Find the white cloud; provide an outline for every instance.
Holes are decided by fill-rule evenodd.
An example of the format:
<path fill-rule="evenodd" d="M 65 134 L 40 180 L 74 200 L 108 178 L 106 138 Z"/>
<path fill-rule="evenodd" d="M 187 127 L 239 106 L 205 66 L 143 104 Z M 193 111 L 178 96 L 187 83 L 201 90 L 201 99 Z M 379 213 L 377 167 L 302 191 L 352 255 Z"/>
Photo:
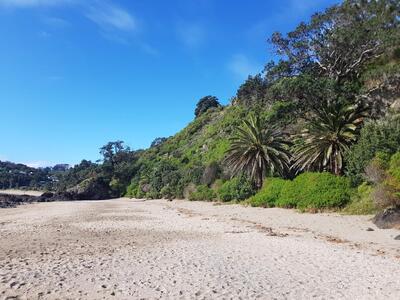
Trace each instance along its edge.
<path fill-rule="evenodd" d="M 0 0 L 0 7 L 6 7 L 18 9 L 27 8 L 52 7 L 63 4 L 68 5 L 68 8 L 72 9 L 95 24 L 100 28 L 99 33 L 102 37 L 113 42 L 125 45 L 135 45 L 144 52 L 155 57 L 159 55 L 158 50 L 153 47 L 144 41 L 140 40 L 137 36 L 133 37 L 133 34 L 137 34 L 141 26 L 138 21 L 128 10 L 116 5 L 110 0 Z M 73 24 L 62 18 L 51 16 L 44 16 L 41 20 L 47 27 L 39 32 L 38 36 L 42 38 L 50 38 L 54 33 L 52 29 L 64 29 L 69 27 Z M 190 43 L 196 43 L 193 41 Z"/>
<path fill-rule="evenodd" d="M 73 2 L 72 0 L 0 0 L 0 5 L 8 7 L 18 7 L 20 8 L 29 7 L 50 6 L 54 6 L 62 4 L 67 4 Z"/>
<path fill-rule="evenodd" d="M 196 48 L 200 46 L 205 42 L 206 38 L 206 32 L 205 27 L 199 24 L 193 24 L 183 23 L 183 22 L 178 25 L 177 29 L 177 33 L 178 37 L 180 40 L 186 47 L 191 48 Z"/>
<path fill-rule="evenodd" d="M 124 31 L 134 31 L 137 27 L 137 23 L 134 17 L 127 11 L 110 3 L 103 2 L 96 5 L 90 6 L 89 11 L 86 15 L 86 17 L 98 25 L 103 29 L 116 29 Z"/>
<path fill-rule="evenodd" d="M 231 59 L 228 63 L 228 68 L 233 74 L 241 79 L 245 79 L 246 78 L 250 75 L 254 75 L 260 72 L 261 71 L 261 67 L 255 63 L 251 61 L 250 61 L 248 57 L 242 54 L 235 54 L 237 55 L 233 55 Z"/>

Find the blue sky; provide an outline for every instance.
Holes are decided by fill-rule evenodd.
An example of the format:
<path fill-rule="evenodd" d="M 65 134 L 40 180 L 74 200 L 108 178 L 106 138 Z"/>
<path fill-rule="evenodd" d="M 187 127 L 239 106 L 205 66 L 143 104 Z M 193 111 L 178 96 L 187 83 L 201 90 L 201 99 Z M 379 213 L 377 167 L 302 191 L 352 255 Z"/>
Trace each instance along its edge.
<path fill-rule="evenodd" d="M 0 91 L 1 117 L 0 160 L 8 160 L 38 166 L 66 163 L 74 164 L 84 158 L 95 160 L 99 158 L 98 148 L 109 141 L 121 139 L 134 149 L 148 147 L 154 138 L 173 135 L 193 119 L 193 113 L 197 99 L 209 94 L 217 96 L 225 105 L 246 77 L 262 70 L 265 63 L 273 58 L 272 50 L 265 40 L 275 31 L 286 32 L 294 28 L 300 21 L 308 19 L 313 12 L 322 10 L 339 1 L 335 0 L 283 0 L 279 1 L 255 0 L 240 1 L 226 0 L 113 0 L 0 0 Z"/>

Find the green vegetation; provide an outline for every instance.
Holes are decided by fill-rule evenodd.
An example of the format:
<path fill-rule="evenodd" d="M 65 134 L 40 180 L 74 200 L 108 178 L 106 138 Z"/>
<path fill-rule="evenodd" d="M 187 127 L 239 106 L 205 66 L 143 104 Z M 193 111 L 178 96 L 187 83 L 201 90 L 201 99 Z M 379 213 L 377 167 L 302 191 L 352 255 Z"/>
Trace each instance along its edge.
<path fill-rule="evenodd" d="M 329 173 L 316 173 L 311 172 L 304 173 L 296 177 L 293 181 L 274 178 L 266 182 L 261 191 L 250 199 L 249 202 L 252 206 L 273 207 L 275 206 L 289 208 L 293 207 L 302 210 L 317 210 L 334 208 L 338 208 L 342 207 L 349 202 L 351 195 L 351 190 L 349 182 L 346 178 L 333 175 Z"/>
<path fill-rule="evenodd" d="M 216 195 L 214 191 L 205 185 L 199 185 L 194 192 L 190 193 L 189 198 L 189 200 L 194 201 L 213 201 L 216 197 Z"/>
<path fill-rule="evenodd" d="M 43 168 L 35 168 L 29 167 L 23 164 L 17 164 L 9 162 L 4 162 L 0 161 L 0 189 L 24 188 L 33 189 L 52 189 L 57 180 L 58 176 L 63 173 L 68 169 L 68 165 L 61 164 L 53 167 Z"/>
<path fill-rule="evenodd" d="M 251 182 L 244 176 L 238 176 L 229 180 L 222 184 L 222 185 L 217 191 L 219 200 L 225 202 L 235 200 L 244 200 L 248 198 L 253 195 L 255 191 L 253 186 Z"/>
<path fill-rule="evenodd" d="M 277 202 L 281 199 L 282 192 L 290 182 L 290 181 L 279 178 L 267 178 L 262 189 L 255 195 L 253 197 L 249 198 L 248 202 L 251 206 L 260 207 L 272 207 L 277 206 Z M 289 206 L 291 207 L 296 206 L 294 204 Z"/>
<path fill-rule="evenodd" d="M 400 2 L 392 0 L 346 0 L 340 4 L 313 15 L 309 22 L 303 22 L 287 34 L 275 33 L 268 39 L 277 56 L 276 61 L 267 63 L 263 72 L 247 79 L 239 88 L 235 96 L 228 105 L 222 106 L 215 96 L 204 96 L 196 104 L 194 120 L 178 133 L 168 138 L 156 138 L 149 148 L 144 150 L 132 150 L 121 141 L 111 142 L 99 149 L 103 160 L 96 163 L 84 161 L 70 169 L 61 171 L 50 170 L 43 172 L 35 169 L 19 170 L 20 166 L 0 166 L 0 187 L 37 186 L 63 191 L 85 182 L 99 182 L 109 190 L 109 194 L 116 197 L 123 195 L 139 198 L 186 198 L 205 201 L 219 200 L 224 202 L 249 198 L 248 202 L 253 206 L 298 208 L 304 210 L 343 209 L 347 213 L 372 213 L 375 209 L 400 205 L 400 173 L 399 163 L 400 139 L 400 116 L 398 112 L 400 93 Z"/>
<path fill-rule="evenodd" d="M 358 187 L 356 191 L 352 196 L 351 200 L 347 206 L 343 210 L 344 213 L 354 215 L 364 215 L 373 214 L 377 212 L 377 208 L 371 196 L 374 188 L 366 183 L 363 183 Z"/>
<path fill-rule="evenodd" d="M 283 177 L 289 168 L 289 153 L 288 148 L 289 142 L 285 140 L 285 136 L 279 131 L 270 129 L 263 126 L 259 117 L 250 116 L 249 120 L 244 120 L 243 125 L 236 128 L 236 134 L 231 139 L 231 146 L 227 153 L 226 163 L 232 170 L 233 174 L 244 172 L 248 174 L 252 180 L 256 188 L 261 188 L 265 174 L 273 175 L 276 171 Z"/>
<path fill-rule="evenodd" d="M 313 117 L 309 122 L 308 129 L 304 130 L 299 136 L 298 142 L 295 148 L 294 168 L 300 171 L 307 170 L 329 171 L 336 175 L 341 175 L 344 167 L 344 154 L 357 139 L 359 130 L 365 116 L 366 107 L 354 106 L 348 106 L 338 101 L 334 103 L 328 103 L 320 109 L 318 109 Z"/>
<path fill-rule="evenodd" d="M 389 116 L 376 121 L 371 121 L 367 123 L 361 131 L 357 144 L 350 148 L 346 156 L 347 169 L 346 173 L 350 178 L 355 186 L 363 181 L 363 176 L 365 168 L 378 152 L 386 153 L 390 155 L 400 150 L 400 115 L 389 115 Z"/>

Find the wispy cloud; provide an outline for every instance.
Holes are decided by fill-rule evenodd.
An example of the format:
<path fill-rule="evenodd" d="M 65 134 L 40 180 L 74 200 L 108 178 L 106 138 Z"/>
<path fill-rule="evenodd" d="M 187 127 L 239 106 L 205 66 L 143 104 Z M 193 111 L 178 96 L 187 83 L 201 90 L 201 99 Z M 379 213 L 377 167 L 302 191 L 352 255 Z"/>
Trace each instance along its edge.
<path fill-rule="evenodd" d="M 43 19 L 43 23 L 53 28 L 61 28 L 61 29 L 69 27 L 71 24 L 66 20 L 62 18 L 56 17 L 44 17 Z"/>
<path fill-rule="evenodd" d="M 76 2 L 73 0 L 0 0 L 0 6 L 13 7 L 19 8 L 30 7 L 51 6 L 56 6 L 62 4 L 66 4 Z"/>
<path fill-rule="evenodd" d="M 137 27 L 137 23 L 135 19 L 128 11 L 108 2 L 102 2 L 96 4 L 89 7 L 88 13 L 86 13 L 86 17 L 98 25 L 105 30 L 116 29 L 124 31 L 134 31 Z"/>
<path fill-rule="evenodd" d="M 176 32 L 179 39 L 184 45 L 185 46 L 189 48 L 197 48 L 202 45 L 203 45 L 206 40 L 207 35 L 206 32 L 204 25 L 192 23 L 193 24 L 189 23 L 182 22 L 178 24 Z"/>
<path fill-rule="evenodd" d="M 68 3 L 68 8 L 75 10 L 80 15 L 94 23 L 99 29 L 99 34 L 104 38 L 110 41 L 124 45 L 135 45 L 144 52 L 150 55 L 155 56 L 159 55 L 158 50 L 139 38 L 137 35 L 140 31 L 140 23 L 134 15 L 128 10 L 116 4 L 110 0 L 0 0 L 0 7 L 6 7 L 18 9 L 26 8 L 53 7 Z M 48 27 L 44 30 L 40 31 L 38 35 L 42 38 L 48 38 L 54 35 L 51 29 L 64 29 L 72 25 L 69 21 L 59 17 L 49 16 L 42 18 L 42 22 Z M 187 39 L 187 43 L 193 45 L 199 42 L 201 34 L 196 29 L 192 29 L 193 39 Z"/>
<path fill-rule="evenodd" d="M 243 54 L 236 54 L 231 57 L 231 59 L 228 63 L 228 68 L 234 75 L 240 79 L 244 79 L 246 78 L 250 75 L 254 75 L 260 72 L 261 70 L 261 66 L 256 63 L 252 62 L 248 57 Z"/>

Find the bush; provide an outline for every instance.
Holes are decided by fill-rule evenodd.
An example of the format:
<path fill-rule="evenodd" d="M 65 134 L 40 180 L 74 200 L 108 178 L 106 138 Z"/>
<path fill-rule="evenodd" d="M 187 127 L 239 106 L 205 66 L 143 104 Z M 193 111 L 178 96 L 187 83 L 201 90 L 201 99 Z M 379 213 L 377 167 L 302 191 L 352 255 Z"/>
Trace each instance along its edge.
<path fill-rule="evenodd" d="M 373 214 L 377 212 L 377 208 L 372 198 L 372 194 L 374 190 L 374 188 L 366 183 L 363 183 L 358 187 L 356 192 L 352 195 L 351 200 L 348 205 L 344 208 L 343 212 L 347 214 L 356 215 L 364 215 Z"/>
<path fill-rule="evenodd" d="M 346 173 L 350 178 L 353 185 L 359 185 L 363 180 L 364 169 L 375 156 L 379 152 L 383 152 L 392 155 L 400 150 L 400 115 L 395 115 L 380 121 L 375 121 L 367 123 L 361 131 L 360 137 L 357 143 L 351 147 L 346 156 L 346 161 L 347 169 Z"/>
<path fill-rule="evenodd" d="M 196 191 L 190 193 L 189 198 L 190 201 L 213 201 L 216 197 L 216 195 L 214 191 L 205 185 L 199 185 L 198 187 L 197 185 Z"/>
<path fill-rule="evenodd" d="M 291 183 L 290 181 L 278 178 L 267 178 L 261 190 L 255 195 L 250 198 L 248 202 L 251 206 L 258 207 L 274 207 L 279 200 L 281 196 L 282 191 L 284 190 L 287 185 Z"/>
<path fill-rule="evenodd" d="M 389 165 L 389 169 L 388 171 L 389 175 L 393 177 L 393 179 L 394 179 L 400 183 L 400 152 L 395 153 L 390 159 Z M 400 184 L 399 187 L 400 189 Z"/>
<path fill-rule="evenodd" d="M 230 180 L 225 182 L 217 191 L 219 199 L 224 202 L 235 200 L 243 200 L 248 198 L 254 194 L 254 190 L 250 181 L 244 176 L 239 176 L 241 177 L 236 177 Z"/>
<path fill-rule="evenodd" d="M 169 199 L 173 199 L 175 196 L 175 192 L 173 188 L 171 186 L 167 185 L 168 186 L 164 186 L 161 190 L 160 193 L 163 198 Z"/>
<path fill-rule="evenodd" d="M 393 207 L 400 206 L 400 152 L 398 152 L 392 156 L 390 160 L 387 172 L 386 177 L 383 183 L 377 186 L 376 190 L 373 195 L 374 200 L 377 205 L 382 208 Z"/>
<path fill-rule="evenodd" d="M 249 200 L 250 204 L 254 206 L 259 206 L 270 207 L 275 206 L 287 208 L 297 208 L 303 210 L 316 210 L 330 208 L 339 208 L 344 206 L 350 200 L 351 194 L 351 190 L 349 180 L 344 177 L 335 176 L 330 173 L 319 173 L 307 172 L 298 176 L 292 181 L 280 179 L 273 179 L 267 180 L 264 188 Z"/>
<path fill-rule="evenodd" d="M 133 183 L 133 181 L 127 188 L 126 197 L 135 198 L 137 197 L 138 189 L 139 189 L 139 185 L 137 183 Z"/>
<path fill-rule="evenodd" d="M 117 197 L 120 197 L 126 193 L 125 187 L 119 180 L 114 178 L 114 179 L 111 180 L 109 184 L 112 194 Z"/>
<path fill-rule="evenodd" d="M 377 184 L 381 183 L 386 177 L 386 171 L 388 167 L 388 164 L 390 157 L 387 153 L 379 152 L 376 155 L 369 163 L 365 168 L 364 172 L 364 176 L 368 182 L 372 183 Z"/>
<path fill-rule="evenodd" d="M 308 173 L 304 173 L 295 178 L 292 185 L 289 185 L 289 189 L 293 186 L 293 190 L 289 197 L 290 201 L 294 196 L 297 200 L 297 205 L 296 207 L 302 210 L 332 208 L 338 208 L 342 207 L 349 202 L 351 195 L 350 181 L 347 178 L 336 176 L 330 173 L 318 173 L 310 172 Z"/>

